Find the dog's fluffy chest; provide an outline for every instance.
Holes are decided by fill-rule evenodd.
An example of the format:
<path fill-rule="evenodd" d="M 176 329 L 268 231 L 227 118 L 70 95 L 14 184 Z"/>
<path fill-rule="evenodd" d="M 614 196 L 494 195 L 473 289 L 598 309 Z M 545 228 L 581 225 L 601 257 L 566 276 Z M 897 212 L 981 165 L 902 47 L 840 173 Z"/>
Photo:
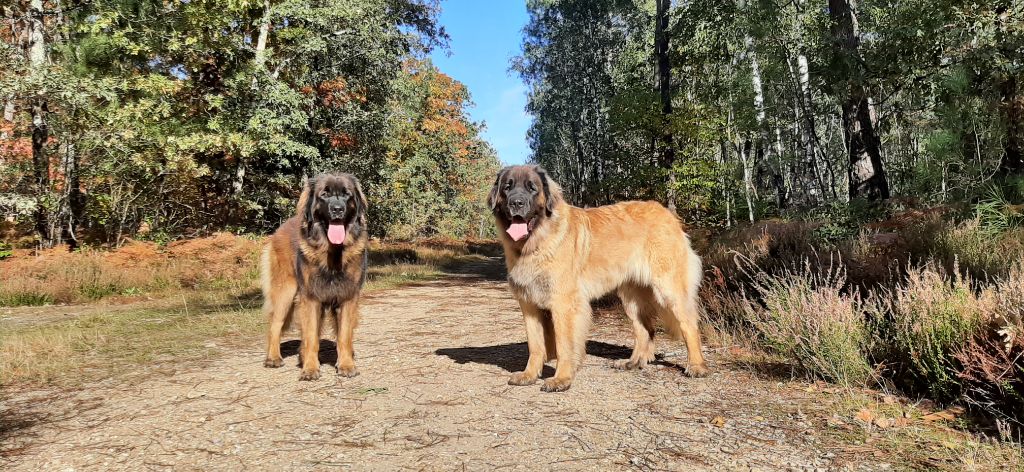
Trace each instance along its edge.
<path fill-rule="evenodd" d="M 529 302 L 543 309 L 550 309 L 552 295 L 551 290 L 552 285 L 550 272 L 541 261 L 529 257 L 519 259 L 513 267 L 509 270 L 508 279 L 511 291 L 515 298 Z"/>

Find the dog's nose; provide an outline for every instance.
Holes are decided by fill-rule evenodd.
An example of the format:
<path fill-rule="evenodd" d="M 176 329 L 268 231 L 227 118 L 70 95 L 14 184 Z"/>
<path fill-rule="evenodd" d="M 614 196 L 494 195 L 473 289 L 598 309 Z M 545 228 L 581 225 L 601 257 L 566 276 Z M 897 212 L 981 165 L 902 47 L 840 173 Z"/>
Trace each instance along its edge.
<path fill-rule="evenodd" d="M 521 210 L 525 205 L 525 200 L 521 197 L 515 197 L 510 200 L 509 205 L 511 210 Z"/>
<path fill-rule="evenodd" d="M 333 204 L 331 205 L 330 205 L 329 209 L 331 213 L 339 213 L 343 212 L 344 208 L 344 206 L 340 204 Z"/>

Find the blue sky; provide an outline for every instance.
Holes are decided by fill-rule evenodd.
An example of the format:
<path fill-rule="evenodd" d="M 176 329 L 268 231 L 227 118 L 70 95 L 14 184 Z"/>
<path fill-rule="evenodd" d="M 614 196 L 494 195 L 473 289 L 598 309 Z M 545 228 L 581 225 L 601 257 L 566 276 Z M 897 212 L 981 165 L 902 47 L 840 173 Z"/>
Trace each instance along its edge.
<path fill-rule="evenodd" d="M 474 121 L 485 123 L 484 137 L 496 150 L 501 161 L 506 164 L 524 163 L 530 152 L 526 139 L 526 132 L 532 120 L 525 111 L 526 89 L 518 75 L 508 70 L 511 58 L 520 53 L 521 31 L 528 19 L 524 1 L 504 0 L 444 0 L 440 20 L 450 37 L 450 52 L 437 49 L 430 56 L 440 70 L 466 85 L 475 104 L 470 113 Z"/>

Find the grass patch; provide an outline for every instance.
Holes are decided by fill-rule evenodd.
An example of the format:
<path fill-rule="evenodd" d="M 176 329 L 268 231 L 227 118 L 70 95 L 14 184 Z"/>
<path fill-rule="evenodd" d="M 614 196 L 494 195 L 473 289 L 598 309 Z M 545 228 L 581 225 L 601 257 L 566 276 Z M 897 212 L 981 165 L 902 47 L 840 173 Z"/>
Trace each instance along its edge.
<path fill-rule="evenodd" d="M 378 290 L 395 288 L 413 283 L 423 282 L 440 278 L 444 274 L 438 267 L 424 264 L 408 264 L 404 263 L 369 268 L 366 289 L 371 290 Z"/>
<path fill-rule="evenodd" d="M 0 334 L 0 383 L 7 385 L 23 383 L 69 385 L 105 377 L 115 372 L 138 369 L 140 365 L 151 363 L 163 358 L 172 358 L 177 362 L 186 362 L 206 357 L 211 349 L 204 346 L 212 339 L 233 336 L 252 337 L 263 331 L 263 319 L 257 309 L 241 306 L 230 295 L 183 299 L 181 304 L 172 308 L 114 309 L 108 312 L 87 314 L 68 320 L 37 324 L 5 323 Z"/>
<path fill-rule="evenodd" d="M 938 416 L 933 404 L 926 402 L 909 402 L 904 399 L 875 392 L 855 391 L 844 391 L 834 396 L 828 411 L 833 412 L 831 417 L 824 418 L 826 436 L 851 445 L 849 454 L 854 457 L 861 457 L 874 451 L 875 456 L 891 462 L 898 467 L 914 470 L 972 471 L 1004 470 L 1009 471 L 1024 471 L 1024 453 L 1017 444 L 996 441 L 990 437 L 964 431 L 970 420 L 965 417 L 941 412 Z M 935 419 L 941 415 L 947 419 Z"/>
<path fill-rule="evenodd" d="M 210 237 L 171 243 L 165 246 L 144 242 L 132 242 L 115 250 L 85 249 L 70 253 L 63 247 L 35 253 L 20 250 L 6 260 L 0 261 L 0 306 L 88 303 L 113 297 L 164 297 L 197 290 L 248 289 L 258 284 L 258 274 L 255 269 L 261 242 L 223 232 Z"/>
<path fill-rule="evenodd" d="M 86 303 L 117 297 L 141 297 L 162 298 L 197 291 L 258 290 L 259 278 L 258 258 L 264 241 L 220 232 L 210 237 L 173 242 L 162 246 L 154 243 L 135 241 L 115 250 L 87 249 L 71 253 L 61 248 L 34 253 L 20 250 L 6 260 L 0 261 L 0 306 L 29 306 Z M 385 288 L 395 287 L 404 283 L 428 280 L 440 276 L 441 270 L 501 253 L 499 244 L 486 241 L 455 241 L 436 239 L 415 242 L 371 243 L 369 284 Z"/>
<path fill-rule="evenodd" d="M 961 392 L 960 374 L 962 366 L 955 356 L 955 349 L 965 344 L 979 328 L 983 318 L 991 312 L 991 299 L 986 291 L 978 294 L 974 291 L 969 280 L 955 275 L 950 277 L 931 267 L 910 270 L 906 281 L 895 288 L 888 298 L 891 325 L 882 327 L 880 335 L 888 337 L 896 357 L 907 369 L 916 383 L 910 390 L 925 391 L 933 398 L 942 401 L 951 401 L 957 399 Z"/>
<path fill-rule="evenodd" d="M 46 293 L 42 293 L 32 290 L 13 290 L 9 289 L 0 290 L 0 306 L 41 306 L 53 304 L 54 300 L 52 296 Z"/>

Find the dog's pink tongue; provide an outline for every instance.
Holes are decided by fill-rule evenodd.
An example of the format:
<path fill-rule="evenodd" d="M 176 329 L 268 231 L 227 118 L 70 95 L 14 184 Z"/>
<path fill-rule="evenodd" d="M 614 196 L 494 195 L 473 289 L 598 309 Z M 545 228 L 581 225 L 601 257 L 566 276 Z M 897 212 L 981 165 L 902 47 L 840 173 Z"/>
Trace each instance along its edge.
<path fill-rule="evenodd" d="M 528 225 L 525 223 L 512 223 L 507 230 L 507 232 L 514 241 L 518 241 L 524 237 L 529 233 Z"/>
<path fill-rule="evenodd" d="M 346 238 L 346 231 L 344 225 L 332 224 L 328 226 L 327 234 L 329 241 L 333 244 L 338 245 L 343 244 Z"/>

